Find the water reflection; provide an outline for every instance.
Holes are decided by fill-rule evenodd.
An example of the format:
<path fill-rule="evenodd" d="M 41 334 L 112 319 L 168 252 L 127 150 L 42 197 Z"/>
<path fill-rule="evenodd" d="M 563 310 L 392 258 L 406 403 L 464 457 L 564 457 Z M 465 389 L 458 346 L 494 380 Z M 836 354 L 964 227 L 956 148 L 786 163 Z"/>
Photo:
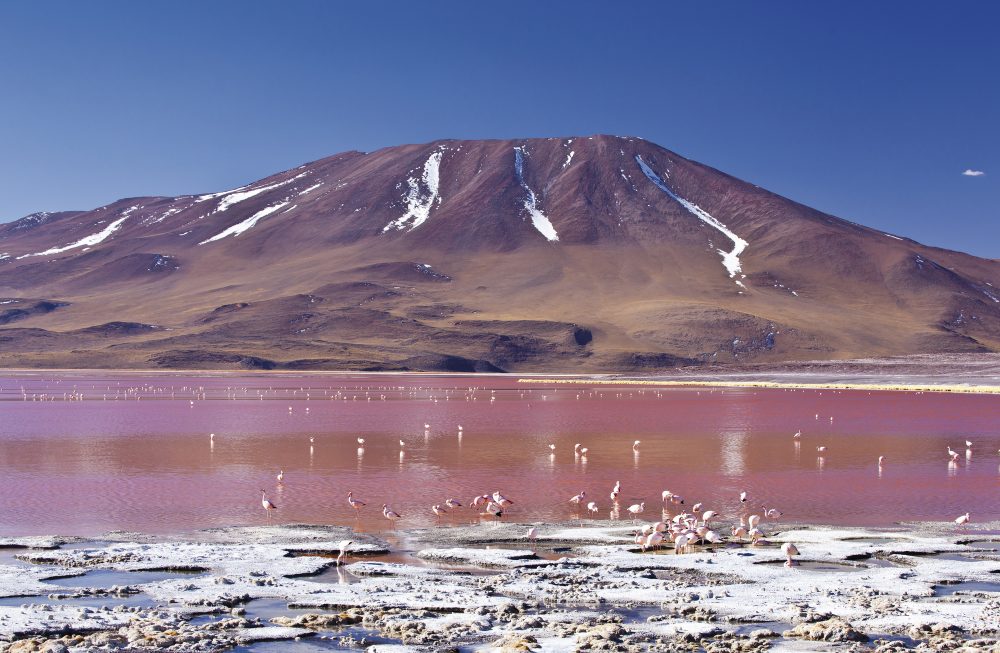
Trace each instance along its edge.
<path fill-rule="evenodd" d="M 721 433 L 721 450 L 720 463 L 721 471 L 725 476 L 735 477 L 744 476 L 746 469 L 746 448 L 750 433 L 744 430 L 731 430 Z"/>

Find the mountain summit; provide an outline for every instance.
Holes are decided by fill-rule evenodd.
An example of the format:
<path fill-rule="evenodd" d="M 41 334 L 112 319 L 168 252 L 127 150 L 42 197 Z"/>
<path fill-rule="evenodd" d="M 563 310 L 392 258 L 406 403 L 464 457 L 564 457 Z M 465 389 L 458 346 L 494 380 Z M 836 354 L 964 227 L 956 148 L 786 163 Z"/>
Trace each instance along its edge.
<path fill-rule="evenodd" d="M 232 190 L 187 196 L 130 198 L 90 211 L 37 213 L 0 227 L 0 366 L 562 371 L 629 371 L 687 364 L 1000 350 L 1000 263 L 925 245 L 823 214 L 636 137 L 594 136 L 544 139 L 445 141 L 334 155 Z"/>

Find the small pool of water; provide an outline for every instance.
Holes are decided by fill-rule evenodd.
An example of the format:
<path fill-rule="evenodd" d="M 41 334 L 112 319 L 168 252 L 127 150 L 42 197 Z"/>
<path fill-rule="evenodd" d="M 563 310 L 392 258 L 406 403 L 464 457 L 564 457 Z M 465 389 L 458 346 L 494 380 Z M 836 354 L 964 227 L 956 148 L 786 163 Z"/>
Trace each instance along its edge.
<path fill-rule="evenodd" d="M 123 571 L 107 569 L 92 569 L 82 575 L 62 578 L 55 578 L 44 582 L 63 587 L 74 588 L 96 588 L 105 589 L 115 586 L 135 585 L 179 578 L 189 578 L 203 575 L 203 572 L 159 571 Z"/>
<path fill-rule="evenodd" d="M 940 584 L 933 587 L 935 596 L 949 596 L 961 593 L 986 592 L 993 593 L 1000 593 L 1000 582 L 982 581 L 967 581 L 953 584 Z"/>
<path fill-rule="evenodd" d="M 813 571 L 826 572 L 857 572 L 862 571 L 867 567 L 860 565 L 830 561 L 794 560 L 793 568 Z M 785 566 L 785 560 L 771 560 L 755 563 L 756 564 L 767 566 Z"/>

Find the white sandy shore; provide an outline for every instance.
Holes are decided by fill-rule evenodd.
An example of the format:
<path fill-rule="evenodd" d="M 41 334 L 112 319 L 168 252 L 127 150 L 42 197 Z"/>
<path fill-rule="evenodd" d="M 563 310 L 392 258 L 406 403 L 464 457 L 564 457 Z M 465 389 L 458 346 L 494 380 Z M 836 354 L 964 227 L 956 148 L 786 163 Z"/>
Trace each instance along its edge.
<path fill-rule="evenodd" d="M 770 546 L 722 546 L 685 554 L 640 552 L 631 542 L 634 525 L 596 521 L 584 526 L 539 524 L 538 556 L 523 538 L 525 526 L 509 524 L 427 529 L 399 534 L 413 554 L 380 561 L 389 548 L 379 537 L 351 534 L 344 528 L 303 526 L 215 529 L 175 542 L 136 537 L 93 546 L 59 538 L 5 538 L 0 544 L 15 548 L 16 558 L 0 567 L 0 597 L 35 597 L 0 607 L 0 640 L 0 651 L 55 650 L 223 650 L 251 641 L 315 636 L 374 651 L 608 650 L 627 651 L 695 650 L 718 651 L 799 650 L 894 650 L 921 645 L 927 650 L 1000 651 L 1000 540 L 994 523 L 963 533 L 936 525 L 914 525 L 882 532 L 852 528 L 766 526 Z M 122 572 L 118 588 L 88 588 L 85 574 L 72 589 L 46 581 L 100 569 Z M 270 622 L 253 617 L 257 600 L 277 601 L 297 609 Z M 128 572 L 174 570 L 190 572 L 149 582 L 128 583 Z M 788 540 L 799 546 L 801 566 L 787 568 L 777 544 Z M 347 535 L 355 539 L 347 566 L 335 570 L 332 556 Z M 99 606 L 103 596 L 142 597 L 145 604 Z M 85 608 L 73 601 L 83 597 L 97 602 Z"/>

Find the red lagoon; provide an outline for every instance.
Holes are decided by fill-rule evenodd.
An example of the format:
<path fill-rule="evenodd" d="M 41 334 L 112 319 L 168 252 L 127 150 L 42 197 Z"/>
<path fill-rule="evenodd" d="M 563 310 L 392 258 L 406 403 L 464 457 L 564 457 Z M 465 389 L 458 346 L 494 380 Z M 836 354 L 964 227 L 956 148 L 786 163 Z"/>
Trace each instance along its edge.
<path fill-rule="evenodd" d="M 4 480 L 0 501 L 0 532 L 6 535 L 59 534 L 97 535 L 112 529 L 172 534 L 216 526 L 269 523 L 259 490 L 278 506 L 270 522 L 342 524 L 373 531 L 390 528 L 380 511 L 384 502 L 401 515 L 400 528 L 488 521 L 467 506 L 474 496 L 499 491 L 514 501 L 503 519 L 526 522 L 571 520 L 580 514 L 567 500 L 583 490 L 597 504 L 601 519 L 610 517 L 612 485 L 621 481 L 621 517 L 628 519 L 628 505 L 645 502 L 644 519 L 658 516 L 664 489 L 685 497 L 685 505 L 671 505 L 673 513 L 697 502 L 727 518 L 775 507 L 786 522 L 888 526 L 900 521 L 949 520 L 970 511 L 973 521 L 1000 520 L 1000 397 L 983 395 L 816 390 L 622 387 L 592 382 L 577 385 L 518 382 L 516 378 L 406 375 L 180 375 L 23 373 L 0 377 L 0 471 Z M 430 508 L 452 497 L 464 504 L 439 517 Z M 366 503 L 358 518 L 346 499 L 349 491 Z M 574 453 L 576 443 L 588 450 L 585 456 Z M 950 461 L 948 447 L 960 455 Z"/>

